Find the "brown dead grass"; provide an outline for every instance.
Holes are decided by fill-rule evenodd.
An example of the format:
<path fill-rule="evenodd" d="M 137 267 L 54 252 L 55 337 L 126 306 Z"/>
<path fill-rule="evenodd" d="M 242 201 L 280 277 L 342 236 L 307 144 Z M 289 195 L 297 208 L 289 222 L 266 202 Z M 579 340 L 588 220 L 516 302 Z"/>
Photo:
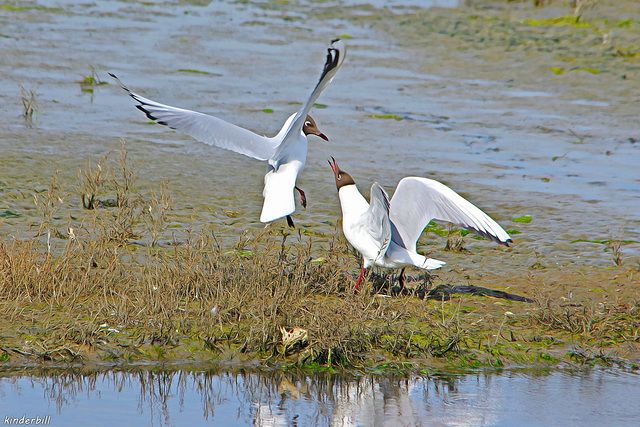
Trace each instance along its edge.
<path fill-rule="evenodd" d="M 42 219 L 36 236 L 0 241 L 0 361 L 8 365 L 48 361 L 78 362 L 88 364 L 154 362 L 259 361 L 263 365 L 295 364 L 310 367 L 358 367 L 379 366 L 401 369 L 417 365 L 475 367 L 491 365 L 605 361 L 634 361 L 638 356 L 640 303 L 632 297 L 602 303 L 583 295 L 565 304 L 553 295 L 559 288 L 545 285 L 544 278 L 523 278 L 538 288 L 535 305 L 466 295 L 440 301 L 423 300 L 411 295 L 391 296 L 389 287 L 375 286 L 370 279 L 358 295 L 351 291 L 359 260 L 340 235 L 320 245 L 312 237 L 270 227 L 254 235 L 242 232 L 233 247 L 222 248 L 213 229 L 183 231 L 168 244 L 158 245 L 158 236 L 165 234 L 171 199 L 166 185 L 146 198 L 134 194 L 135 174 L 124 148 L 109 171 L 106 159 L 78 174 L 84 207 L 91 213 L 78 229 L 58 230 L 51 218 L 64 216 L 59 207 L 65 191 L 54 177 L 47 193 L 37 200 Z M 282 330 L 307 332 L 298 341 L 284 342 Z M 99 198 L 104 186 L 117 194 L 115 203 L 106 204 Z M 421 286 L 430 286 L 430 280 L 414 282 Z"/>

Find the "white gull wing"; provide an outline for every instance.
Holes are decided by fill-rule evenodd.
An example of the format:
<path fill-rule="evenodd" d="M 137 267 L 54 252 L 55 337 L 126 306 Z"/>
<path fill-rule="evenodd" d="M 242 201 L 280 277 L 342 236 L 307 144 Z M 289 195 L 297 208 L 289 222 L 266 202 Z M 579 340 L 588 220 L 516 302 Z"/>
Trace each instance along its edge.
<path fill-rule="evenodd" d="M 389 202 L 388 195 L 378 183 L 374 182 L 371 187 L 369 208 L 352 227 L 359 230 L 359 234 L 367 240 L 368 246 L 366 251 L 361 251 L 366 263 L 369 260 L 373 262 L 381 260 L 384 256 L 388 248 L 391 241 L 391 223 L 389 217 Z"/>
<path fill-rule="evenodd" d="M 193 111 L 170 106 L 150 100 L 139 95 L 129 89 L 113 74 L 109 73 L 128 94 L 140 104 L 135 106 L 145 113 L 150 119 L 191 136 L 202 143 L 230 150 L 260 160 L 267 160 L 274 155 L 279 141 L 262 136 L 213 116 Z"/>
<path fill-rule="evenodd" d="M 392 241 L 408 249 L 414 250 L 418 239 L 429 222 L 433 219 L 448 221 L 459 227 L 469 230 L 484 238 L 506 245 L 512 241 L 503 228 L 477 207 L 440 182 L 425 178 L 417 177 L 405 177 L 399 183 L 390 202 L 390 218 L 393 224 L 393 232 Z"/>
<path fill-rule="evenodd" d="M 282 153 L 288 150 L 291 144 L 295 144 L 297 140 L 296 135 L 301 132 L 306 118 L 315 102 L 323 90 L 329 85 L 345 58 L 346 50 L 344 43 L 339 39 L 335 39 L 327 50 L 327 58 L 322 73 L 318 82 L 314 89 L 299 111 L 295 115 L 285 131 L 286 124 L 278 135 L 282 135 L 280 141 L 281 141 L 274 156 L 273 157 L 277 159 L 282 156 Z M 275 164 L 276 170 L 279 165 Z"/>

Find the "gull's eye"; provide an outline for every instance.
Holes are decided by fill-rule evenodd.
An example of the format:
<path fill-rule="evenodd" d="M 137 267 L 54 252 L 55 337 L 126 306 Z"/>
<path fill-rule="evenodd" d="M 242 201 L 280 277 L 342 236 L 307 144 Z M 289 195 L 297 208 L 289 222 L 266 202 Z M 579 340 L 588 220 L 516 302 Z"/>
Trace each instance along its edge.
<path fill-rule="evenodd" d="M 311 125 L 311 122 L 309 121 L 307 121 L 303 124 L 308 127 L 312 126 Z"/>
<path fill-rule="evenodd" d="M 342 176 L 343 175 L 339 173 L 337 178 L 339 179 L 337 180 L 341 180 Z"/>

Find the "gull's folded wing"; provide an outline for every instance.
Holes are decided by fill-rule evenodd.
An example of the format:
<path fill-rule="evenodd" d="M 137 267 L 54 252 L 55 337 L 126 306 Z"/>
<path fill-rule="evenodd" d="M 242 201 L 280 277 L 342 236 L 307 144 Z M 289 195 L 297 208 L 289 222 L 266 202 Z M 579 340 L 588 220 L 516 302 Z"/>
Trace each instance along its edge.
<path fill-rule="evenodd" d="M 378 251 L 375 260 L 381 259 L 385 254 L 391 241 L 391 223 L 389 217 L 389 201 L 388 196 L 382 187 L 376 181 L 371 185 L 369 209 L 361 216 L 360 225 L 374 243 Z"/>

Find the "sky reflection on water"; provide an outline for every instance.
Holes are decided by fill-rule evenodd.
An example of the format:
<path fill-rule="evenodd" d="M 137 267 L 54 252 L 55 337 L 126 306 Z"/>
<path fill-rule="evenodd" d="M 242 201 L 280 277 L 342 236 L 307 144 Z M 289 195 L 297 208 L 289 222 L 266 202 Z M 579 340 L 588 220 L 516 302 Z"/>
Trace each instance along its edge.
<path fill-rule="evenodd" d="M 373 376 L 347 378 L 334 375 L 310 375 L 276 372 L 263 374 L 242 372 L 140 370 L 132 372 L 75 373 L 71 371 L 42 371 L 34 375 L 5 372 L 0 381 L 0 417 L 42 416 L 51 415 L 51 425 L 138 425 L 161 426 L 194 424 L 279 426 L 292 425 L 325 425 L 344 426 L 367 425 L 501 425 L 634 425 L 640 415 L 637 399 L 640 375 L 614 370 L 556 371 L 515 370 L 461 375 L 400 378 Z"/>

